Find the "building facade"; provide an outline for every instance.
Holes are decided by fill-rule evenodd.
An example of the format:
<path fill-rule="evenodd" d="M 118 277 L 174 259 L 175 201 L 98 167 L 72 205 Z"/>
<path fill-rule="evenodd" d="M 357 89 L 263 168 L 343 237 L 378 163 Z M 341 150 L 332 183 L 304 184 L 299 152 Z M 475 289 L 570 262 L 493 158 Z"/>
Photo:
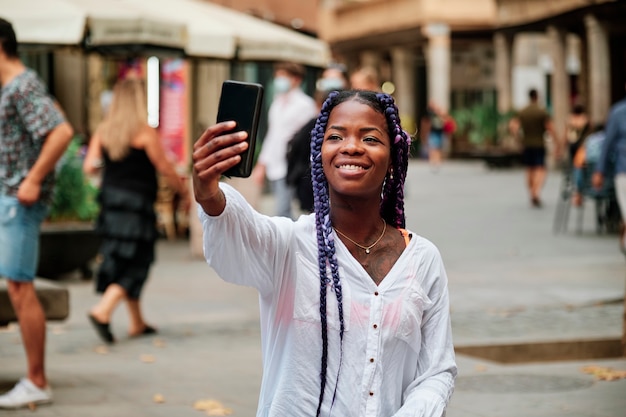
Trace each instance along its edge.
<path fill-rule="evenodd" d="M 350 70 L 366 65 L 377 68 L 383 81 L 392 81 L 395 87 L 394 95 L 405 118 L 419 120 L 428 101 L 433 100 L 448 111 L 478 104 L 491 106 L 500 115 L 509 113 L 527 103 L 527 90 L 532 87 L 539 90 L 546 105 L 553 114 L 558 134 L 562 133 L 568 112 L 575 102 L 586 106 L 595 124 L 603 121 L 611 104 L 625 95 L 626 77 L 626 1 L 620 0 L 475 0 L 323 0 L 320 4 L 318 35 L 329 43 L 335 60 L 344 62 Z"/>
<path fill-rule="evenodd" d="M 592 123 L 603 123 L 611 104 L 626 96 L 626 2 L 622 0 L 559 0 L 548 2 L 536 0 L 497 0 L 497 26 L 494 38 L 497 65 L 496 80 L 498 91 L 498 108 L 503 109 L 514 107 L 515 90 L 529 81 L 514 71 L 516 50 L 519 40 L 529 36 L 542 36 L 546 41 L 545 55 L 539 57 L 539 66 L 543 68 L 549 82 L 544 85 L 558 133 L 562 134 L 568 112 L 574 103 L 583 104 L 589 112 Z"/>
<path fill-rule="evenodd" d="M 453 107 L 465 106 L 494 100 L 495 89 L 494 76 L 493 31 L 496 15 L 495 3 L 491 0 L 378 0 L 360 1 L 324 0 L 320 5 L 318 28 L 319 37 L 328 42 L 335 60 L 345 63 L 349 71 L 363 66 L 374 67 L 378 72 L 382 82 L 390 82 L 392 90 L 402 114 L 404 124 L 411 130 L 415 131 L 428 103 L 432 101 L 448 112 Z"/>
<path fill-rule="evenodd" d="M 306 33 L 314 35 L 317 33 L 317 8 L 320 0 L 299 0 L 295 1 L 273 0 L 204 0 L 217 4 L 255 16 L 268 21 Z"/>

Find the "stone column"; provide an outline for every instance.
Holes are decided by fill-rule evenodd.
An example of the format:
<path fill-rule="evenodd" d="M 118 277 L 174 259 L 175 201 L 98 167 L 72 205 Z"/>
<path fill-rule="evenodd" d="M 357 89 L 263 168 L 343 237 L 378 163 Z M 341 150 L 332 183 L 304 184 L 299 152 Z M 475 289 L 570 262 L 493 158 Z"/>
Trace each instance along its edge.
<path fill-rule="evenodd" d="M 424 27 L 424 33 L 428 39 L 427 54 L 427 71 L 428 99 L 433 101 L 439 105 L 444 111 L 448 111 L 450 106 L 450 67 L 451 63 L 450 44 L 450 30 L 448 25 L 441 23 L 433 23 Z"/>
<path fill-rule="evenodd" d="M 610 106 L 611 98 L 610 90 L 611 83 L 609 45 L 608 35 L 606 27 L 592 15 L 588 15 L 584 18 L 587 34 L 587 52 L 588 74 L 589 86 L 588 90 L 589 104 L 589 113 L 592 124 L 603 123 L 607 117 Z"/>
<path fill-rule="evenodd" d="M 550 26 L 547 31 L 547 35 L 550 40 L 550 45 L 552 56 L 553 67 L 551 92 L 552 100 L 552 114 L 555 131 L 558 136 L 555 140 L 560 141 L 564 133 L 564 128 L 567 117 L 570 110 L 570 90 L 569 79 L 566 67 L 567 52 L 566 43 L 566 32 L 560 28 L 554 26 Z"/>
<path fill-rule="evenodd" d="M 192 118 L 195 122 L 191 129 L 194 137 L 197 137 L 208 127 L 215 123 L 216 119 L 222 82 L 228 78 L 230 73 L 230 61 L 214 60 L 196 60 L 192 65 L 192 85 L 195 87 L 190 90 L 194 96 L 192 100 L 194 104 Z M 195 203 L 192 205 L 189 215 L 189 240 L 191 256 L 203 258 L 203 230 L 197 214 Z M 249 193 L 235 186 L 253 206 L 256 206 L 256 200 L 260 192 L 254 189 Z M 193 195 L 192 184 L 190 180 L 189 184 L 191 196 Z"/>
<path fill-rule="evenodd" d="M 103 118 L 103 113 L 100 98 L 101 94 L 105 89 L 105 81 L 102 76 L 103 70 L 105 63 L 101 55 L 93 53 L 87 55 L 87 100 L 87 130 L 90 132 L 94 132 L 96 128 Z"/>
<path fill-rule="evenodd" d="M 590 106 L 589 101 L 589 63 L 587 57 L 589 53 L 588 44 L 587 40 L 585 36 L 580 36 L 580 69 L 577 83 L 577 87 L 579 92 L 579 99 L 580 103 L 584 104 L 586 110 L 588 111 Z"/>
<path fill-rule="evenodd" d="M 87 96 L 87 76 L 86 55 L 76 49 L 64 48 L 55 51 L 53 60 L 54 70 L 54 79 L 56 96 L 65 113 L 68 120 L 73 127 L 76 133 L 88 134 L 92 133 L 87 128 L 88 119 L 86 98 Z M 97 108 L 100 108 L 99 102 Z"/>
<path fill-rule="evenodd" d="M 503 114 L 511 110 L 513 106 L 512 99 L 512 64 L 513 36 L 499 32 L 494 35 L 495 63 L 495 69 L 496 85 L 498 97 L 498 111 Z"/>
<path fill-rule="evenodd" d="M 395 86 L 394 97 L 400 112 L 403 127 L 412 133 L 416 125 L 417 112 L 416 108 L 415 83 L 415 61 L 413 51 L 407 48 L 396 47 L 391 49 L 392 69 L 392 79 Z"/>

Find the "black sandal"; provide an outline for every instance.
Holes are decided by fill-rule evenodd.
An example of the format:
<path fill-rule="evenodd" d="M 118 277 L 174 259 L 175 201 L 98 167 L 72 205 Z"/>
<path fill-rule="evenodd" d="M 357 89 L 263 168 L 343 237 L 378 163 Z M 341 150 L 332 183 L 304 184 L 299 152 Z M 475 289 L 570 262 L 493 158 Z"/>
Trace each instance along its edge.
<path fill-rule="evenodd" d="M 141 333 L 134 334 L 129 337 L 134 338 L 145 336 L 153 335 L 158 333 L 157 329 L 148 325 L 146 325 Z"/>
<path fill-rule="evenodd" d="M 97 320 L 92 314 L 88 314 L 89 319 L 99 336 L 104 342 L 108 344 L 112 344 L 115 342 L 114 337 L 110 330 L 110 323 L 102 323 Z"/>

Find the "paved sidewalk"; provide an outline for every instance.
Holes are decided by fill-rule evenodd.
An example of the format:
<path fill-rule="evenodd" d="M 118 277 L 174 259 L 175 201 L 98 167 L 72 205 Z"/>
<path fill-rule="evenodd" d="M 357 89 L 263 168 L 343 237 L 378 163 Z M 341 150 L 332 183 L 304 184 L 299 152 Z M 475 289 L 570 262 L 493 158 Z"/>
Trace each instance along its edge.
<path fill-rule="evenodd" d="M 408 228 L 434 241 L 443 255 L 449 277 L 454 339 L 457 346 L 564 341 L 597 338 L 620 338 L 626 270 L 615 236 L 596 235 L 591 202 L 586 206 L 583 235 L 574 234 L 574 212 L 569 232 L 558 236 L 551 233 L 560 176 L 552 171 L 544 190 L 545 208 L 531 209 L 525 193 L 523 171 L 517 169 L 491 171 L 475 162 L 446 162 L 438 174 L 432 173 L 424 162 L 411 163 L 407 185 Z M 192 258 L 187 241 L 159 242 L 158 259 L 145 292 L 146 316 L 161 330 L 158 336 L 133 340 L 126 338 L 126 310 L 117 309 L 112 328 L 120 342 L 108 349 L 102 346 L 86 319 L 86 311 L 97 299 L 92 282 L 69 278 L 63 282 L 71 291 L 71 316 L 66 322 L 49 324 L 47 365 L 55 396 L 55 405 L 39 408 L 34 415 L 71 417 L 138 416 L 201 416 L 205 413 L 192 409 L 195 401 L 212 398 L 233 409 L 233 416 L 254 416 L 261 374 L 257 294 L 252 290 L 223 283 L 201 259 Z M 615 381 L 597 381 L 581 369 L 592 364 L 626 371 L 626 358 L 505 364 L 458 354 L 459 379 L 446 417 L 620 417 L 626 415 L 626 379 Z M 17 326 L 0 329 L 0 390 L 8 389 L 23 373 L 25 364 Z M 32 416 L 32 411 L 0 411 L 1 416 Z M 260 202 L 261 211 L 270 210 L 272 200 L 265 197 Z"/>

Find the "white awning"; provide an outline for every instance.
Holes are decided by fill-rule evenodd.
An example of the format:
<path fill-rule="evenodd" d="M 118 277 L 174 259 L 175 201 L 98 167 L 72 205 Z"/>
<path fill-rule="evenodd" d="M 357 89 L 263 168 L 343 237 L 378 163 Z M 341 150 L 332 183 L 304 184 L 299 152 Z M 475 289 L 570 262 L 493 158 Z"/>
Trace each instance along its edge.
<path fill-rule="evenodd" d="M 120 2 L 131 2 L 137 7 L 144 7 L 147 16 L 175 19 L 186 22 L 189 37 L 185 51 L 190 56 L 215 56 L 215 50 L 221 48 L 225 51 L 232 51 L 231 58 L 237 52 L 236 57 L 243 60 L 287 60 L 315 66 L 325 66 L 330 58 L 329 48 L 325 42 L 238 11 L 200 0 L 116 0 Z"/>
<path fill-rule="evenodd" d="M 10 21 L 13 25 L 19 43 L 74 45 L 78 44 L 83 40 L 86 21 L 86 14 L 82 9 L 64 1 L 20 0 L 0 0 L 0 17 Z"/>
<path fill-rule="evenodd" d="M 229 26 L 234 32 L 237 39 L 237 58 L 244 60 L 281 60 L 292 61 L 322 67 L 327 65 L 330 60 L 330 51 L 326 42 L 300 33 L 270 22 L 215 4 L 198 0 L 183 0 L 202 4 L 207 10 L 208 15 L 213 19 Z"/>
<path fill-rule="evenodd" d="M 146 44 L 184 49 L 187 38 L 187 29 L 185 23 L 174 19 L 167 19 L 146 14 L 144 8 L 135 6 L 126 0 L 65 0 L 84 10 L 87 15 L 87 26 L 89 35 L 88 46 L 131 44 Z"/>
<path fill-rule="evenodd" d="M 292 61 L 315 66 L 325 66 L 330 58 L 329 48 L 325 42 L 246 14 L 201 0 L 0 0 L 0 15 L 13 23 L 20 43 L 64 45 L 81 45 L 85 40 L 88 46 L 131 44 L 145 44 L 183 49 L 190 56 L 248 60 Z"/>
<path fill-rule="evenodd" d="M 186 42 L 185 51 L 189 56 L 222 58 L 229 59 L 235 57 L 236 47 L 236 41 L 233 29 L 209 15 L 205 3 L 185 0 L 123 0 L 137 7 L 143 8 L 143 12 L 148 16 L 173 19 L 185 23 L 187 27 L 188 38 Z"/>
<path fill-rule="evenodd" d="M 134 7 L 126 0 L 0 0 L 0 15 L 13 23 L 19 43 L 36 44 L 81 45 L 87 33 L 89 33 L 88 43 L 94 45 L 146 44 L 184 49 L 187 39 L 186 24 L 173 19 L 156 19 L 149 15 L 145 15 L 143 8 Z"/>

